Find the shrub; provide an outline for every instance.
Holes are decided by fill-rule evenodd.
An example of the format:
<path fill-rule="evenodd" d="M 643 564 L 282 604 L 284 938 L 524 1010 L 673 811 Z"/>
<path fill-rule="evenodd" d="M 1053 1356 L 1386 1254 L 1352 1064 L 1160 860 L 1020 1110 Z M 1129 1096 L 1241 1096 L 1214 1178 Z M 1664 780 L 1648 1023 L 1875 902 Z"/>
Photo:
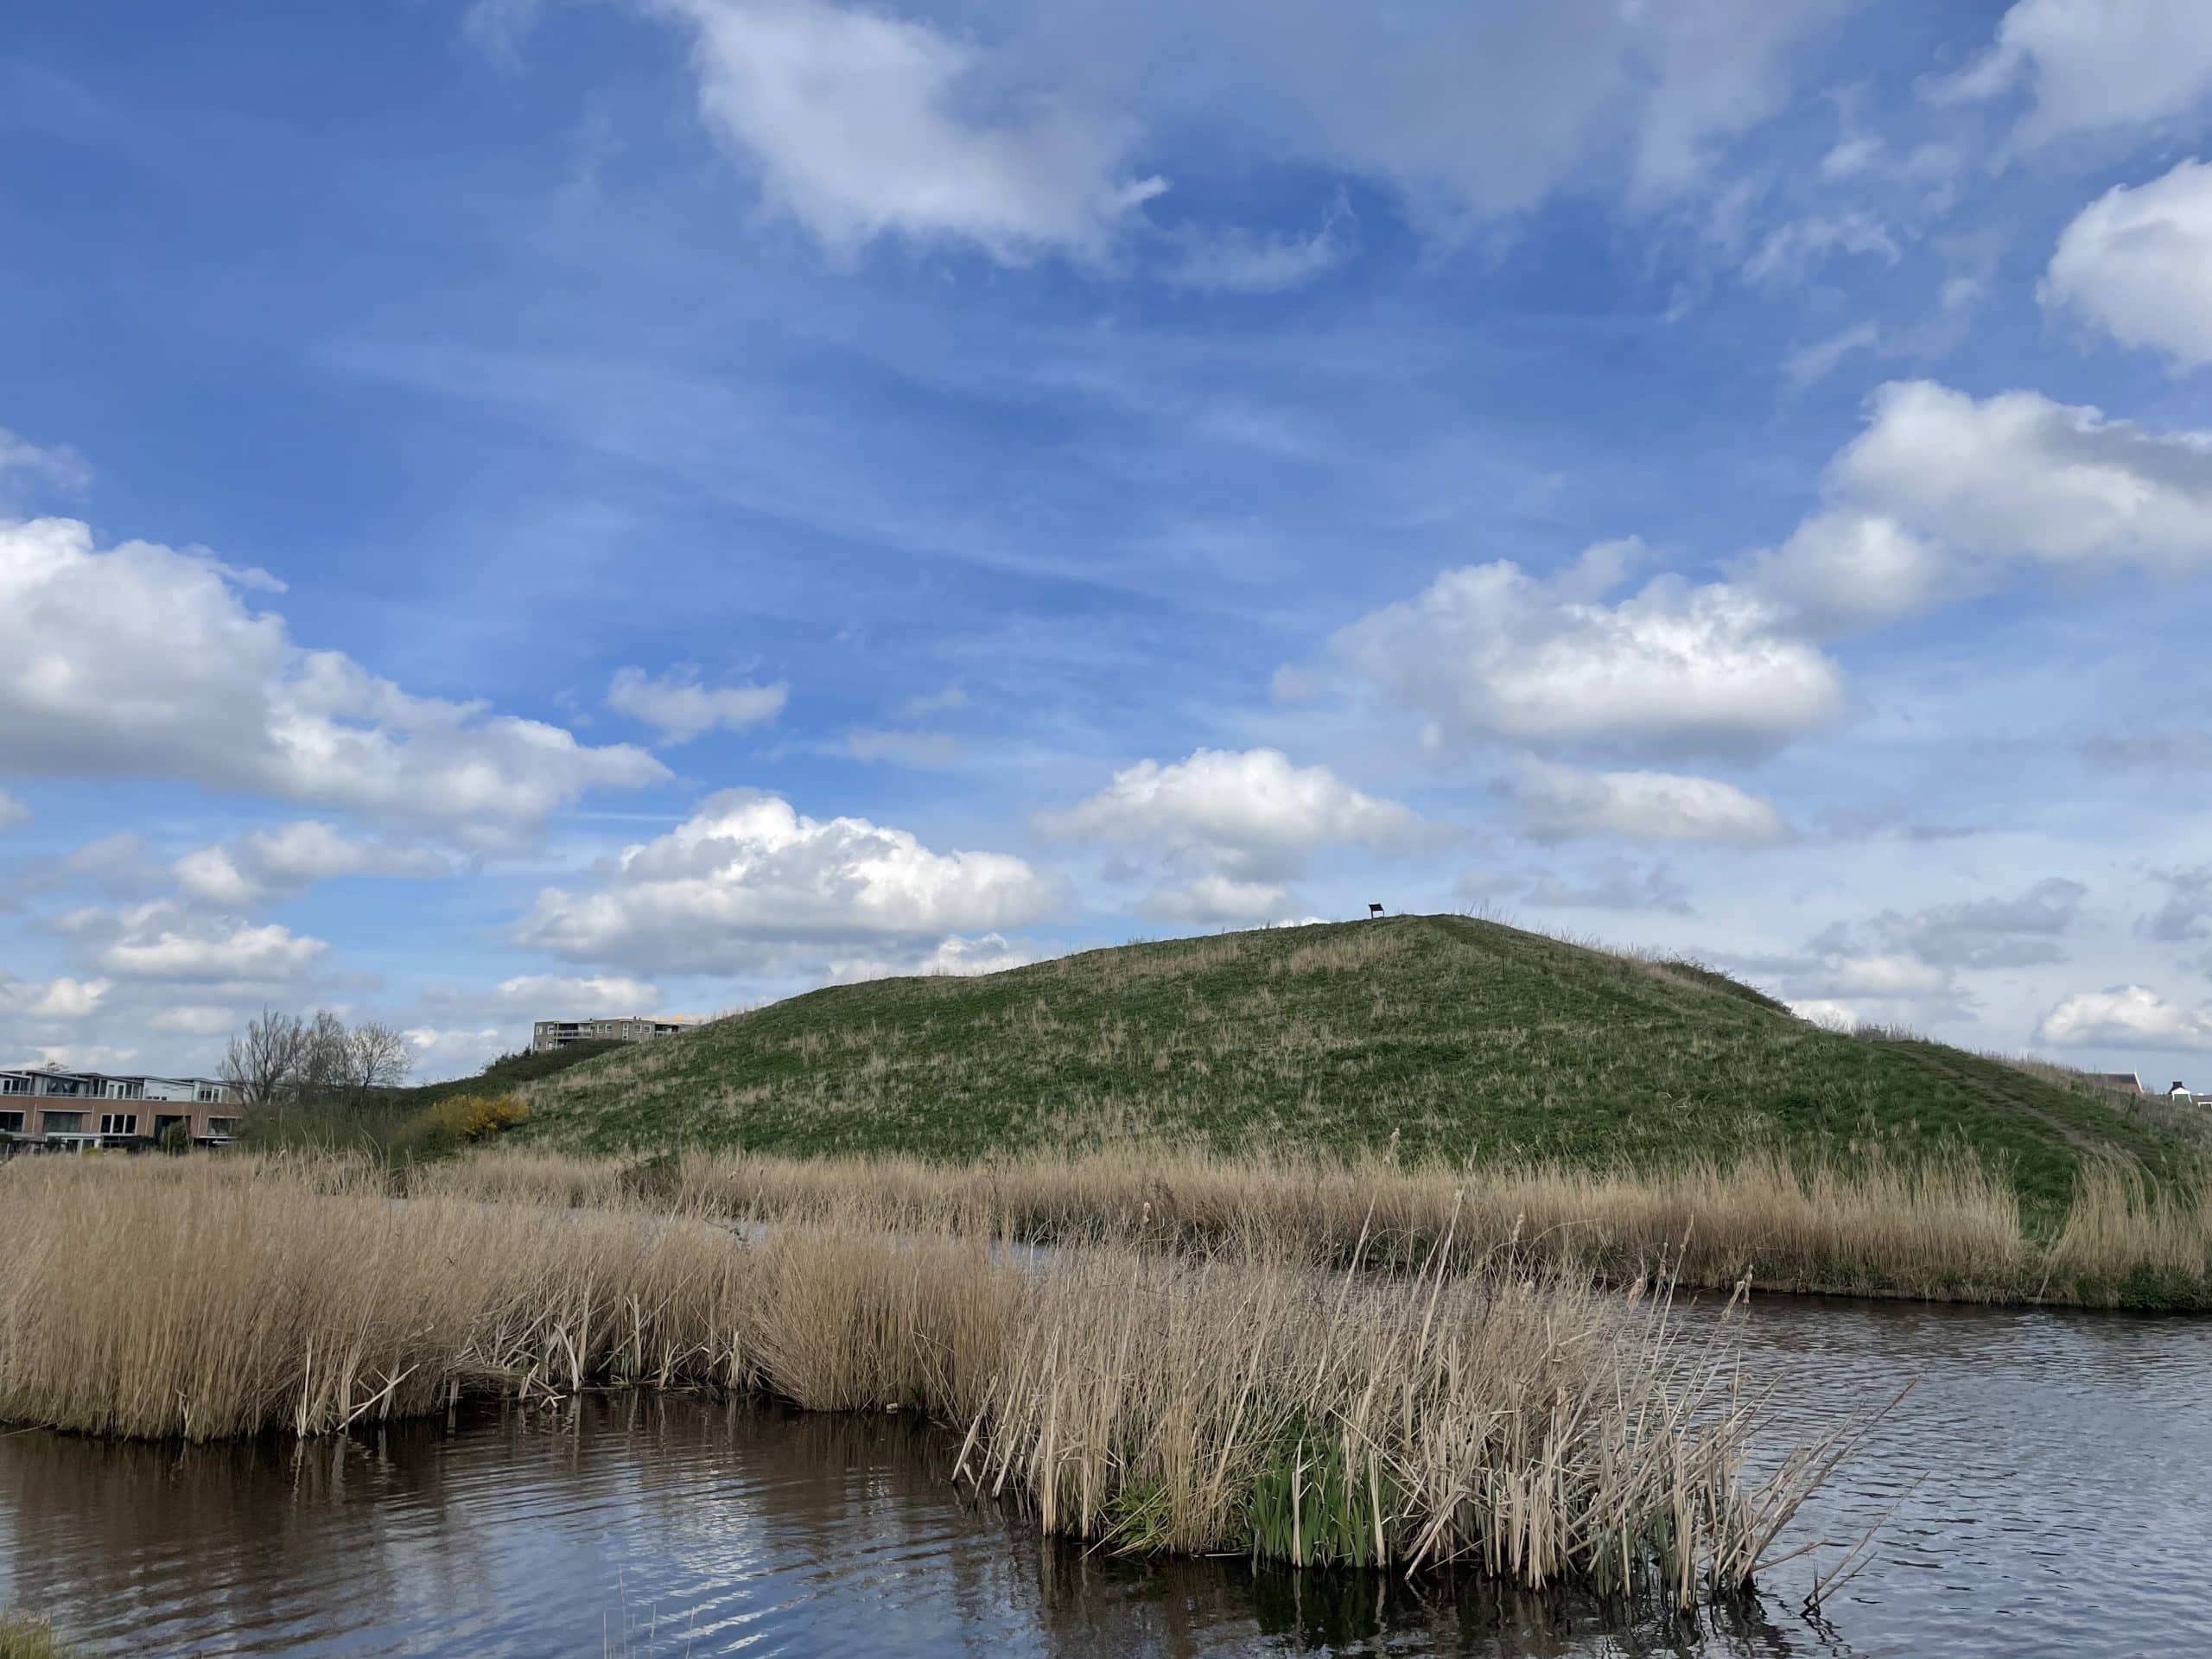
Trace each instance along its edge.
<path fill-rule="evenodd" d="M 516 1096 L 463 1094 L 447 1096 L 427 1106 L 406 1121 L 394 1137 L 393 1150 L 406 1156 L 428 1157 L 442 1155 L 467 1144 L 486 1141 L 526 1121 L 530 1112 L 525 1103 Z"/>

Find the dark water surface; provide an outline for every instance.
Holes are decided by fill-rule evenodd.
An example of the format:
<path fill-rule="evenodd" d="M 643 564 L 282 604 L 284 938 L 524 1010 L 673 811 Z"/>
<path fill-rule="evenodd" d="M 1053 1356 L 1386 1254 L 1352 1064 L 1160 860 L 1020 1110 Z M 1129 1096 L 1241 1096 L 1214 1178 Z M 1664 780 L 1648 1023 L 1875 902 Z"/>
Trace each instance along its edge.
<path fill-rule="evenodd" d="M 0 1435 L 0 1602 L 48 1612 L 64 1632 L 121 1654 L 422 1655 L 455 1659 L 793 1654 L 1221 1655 L 1277 1652 L 1414 1655 L 1980 1656 L 2212 1654 L 2212 1322 L 1777 1300 L 1755 1307 L 1742 1334 L 1750 1370 L 1788 1372 L 1777 1432 L 1797 1437 L 1917 1377 L 1917 1385 L 1801 1522 L 1800 1535 L 1853 1539 L 1895 1505 L 1865 1569 L 1812 1618 L 1800 1611 L 1810 1565 L 1779 1568 L 1753 1607 L 1690 1627 L 1574 1600 L 1507 1593 L 1483 1583 L 1255 1573 L 1241 1561 L 1131 1564 L 1039 1540 L 1017 1515 L 962 1500 L 947 1485 L 948 1442 L 895 1419 L 807 1418 L 749 1405 L 615 1396 L 535 1413 L 490 1410 L 327 1443 L 194 1448 L 107 1444 L 28 1431 Z"/>

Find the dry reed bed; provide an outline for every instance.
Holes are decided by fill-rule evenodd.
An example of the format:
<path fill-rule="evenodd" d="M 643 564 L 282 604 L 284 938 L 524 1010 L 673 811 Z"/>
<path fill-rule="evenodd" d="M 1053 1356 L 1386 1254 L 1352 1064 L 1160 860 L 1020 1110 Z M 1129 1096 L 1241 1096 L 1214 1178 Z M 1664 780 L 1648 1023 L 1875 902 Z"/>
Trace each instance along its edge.
<path fill-rule="evenodd" d="M 1557 1277 L 1458 1271 L 1451 1250 L 1408 1279 L 1091 1246 L 1030 1257 L 995 1249 L 981 1234 L 887 1230 L 882 1211 L 752 1236 L 692 1215 L 523 1205 L 432 1192 L 396 1202 L 362 1166 L 215 1160 L 48 1160 L 0 1170 L 0 1220 L 17 1252 L 0 1294 L 0 1417 L 98 1433 L 204 1439 L 277 1428 L 308 1433 L 443 1407 L 466 1394 L 531 1396 L 606 1384 L 760 1390 L 814 1409 L 906 1408 L 966 1431 L 964 1478 L 1032 1504 L 1046 1528 L 1125 1548 L 1239 1552 L 1294 1562 L 1472 1563 L 1528 1586 L 1573 1581 L 1611 1590 L 1727 1591 L 1741 1587 L 1822 1471 L 1831 1446 L 1802 1452 L 1755 1483 L 1744 1471 L 1758 1400 L 1738 1388 L 1722 1334 L 1688 1343 L 1660 1301 Z"/>
<path fill-rule="evenodd" d="M 649 1199 L 683 1211 L 787 1221 L 867 1212 L 906 1230 L 972 1231 L 1030 1243 L 1110 1243 L 1153 1249 L 1287 1255 L 1341 1263 L 1357 1248 L 1367 1260 L 1402 1267 L 1421 1262 L 1448 1233 L 1469 1262 L 1509 1248 L 1522 1260 L 1591 1273 L 1618 1284 L 1658 1276 L 1702 1287 L 1727 1287 L 1747 1277 L 1764 1289 L 1967 1301 L 2186 1307 L 2212 1306 L 2212 1181 L 2177 1190 L 2119 1165 L 2090 1165 L 2062 1227 L 2037 1237 L 2004 1174 L 1967 1155 L 1915 1163 L 1871 1152 L 1846 1168 L 1756 1151 L 1726 1166 L 1706 1160 L 1646 1173 L 1541 1166 L 1402 1167 L 1383 1158 L 1357 1163 L 1229 1160 L 1135 1149 L 957 1166 L 897 1157 L 803 1160 L 709 1152 L 630 1164 L 503 1148 L 416 1173 L 421 1190 L 587 1206 Z"/>
<path fill-rule="evenodd" d="M 728 1339 L 741 1284 L 726 1231 L 696 1221 L 489 1205 L 450 1197 L 393 1202 L 378 1172 L 363 1162 L 51 1159 L 20 1160 L 0 1172 L 0 1208 L 14 1269 L 0 1287 L 0 1416 L 92 1433 L 208 1440 L 281 1427 L 306 1434 L 439 1408 L 466 1389 L 490 1386 L 523 1394 L 614 1377 L 705 1382 L 740 1374 Z"/>

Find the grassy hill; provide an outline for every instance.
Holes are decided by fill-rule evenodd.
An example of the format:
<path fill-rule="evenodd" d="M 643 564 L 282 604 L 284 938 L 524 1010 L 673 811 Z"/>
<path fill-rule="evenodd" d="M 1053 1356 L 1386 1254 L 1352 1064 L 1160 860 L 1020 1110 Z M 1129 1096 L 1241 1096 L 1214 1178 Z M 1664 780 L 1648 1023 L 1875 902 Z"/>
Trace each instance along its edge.
<path fill-rule="evenodd" d="M 475 1074 L 385 1090 L 381 1097 L 395 1109 L 410 1113 L 448 1098 L 463 1095 L 497 1095 L 519 1091 L 524 1085 L 550 1077 L 620 1048 L 622 1045 L 613 1039 L 578 1041 L 543 1053 L 524 1050 L 496 1057 Z"/>
<path fill-rule="evenodd" d="M 1141 1141 L 1226 1153 L 1399 1149 L 1407 1158 L 1534 1155 L 1594 1165 L 1731 1154 L 1758 1136 L 1802 1150 L 1839 1152 L 1872 1141 L 1910 1154 L 1966 1147 L 2005 1161 L 2032 1207 L 2063 1204 L 2084 1156 L 2116 1153 L 2163 1171 L 2187 1155 L 2177 1141 L 2089 1092 L 1930 1041 L 1848 1036 L 1804 1024 L 1765 995 L 1692 963 L 1637 960 L 1479 919 L 1412 917 L 1099 950 L 983 977 L 899 979 L 824 989 L 595 1058 L 524 1084 L 534 1110 L 528 1137 L 577 1151 L 658 1150 L 690 1144 L 794 1154 L 903 1152 L 949 1158 Z"/>

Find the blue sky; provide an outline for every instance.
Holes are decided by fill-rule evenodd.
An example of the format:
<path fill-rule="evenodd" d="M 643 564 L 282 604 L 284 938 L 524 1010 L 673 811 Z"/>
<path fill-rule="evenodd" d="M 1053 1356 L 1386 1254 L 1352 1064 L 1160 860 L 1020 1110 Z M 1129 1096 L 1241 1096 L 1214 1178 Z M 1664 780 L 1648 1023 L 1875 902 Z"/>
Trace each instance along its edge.
<path fill-rule="evenodd" d="M 0 28 L 0 1058 L 205 1069 L 238 1018 L 264 1006 L 334 1006 L 405 1027 L 424 1077 L 469 1069 L 555 1013 L 718 1011 L 839 978 L 985 969 L 1102 942 L 1391 909 L 1472 909 L 1554 931 L 1700 954 L 1829 1019 L 1894 1021 L 1976 1046 L 2191 1077 L 2212 1048 L 2212 14 L 2190 0 L 2047 0 L 1947 7 L 1800 0 L 1491 6 L 847 7 L 827 0 L 425 0 L 403 7 L 12 8 Z"/>

